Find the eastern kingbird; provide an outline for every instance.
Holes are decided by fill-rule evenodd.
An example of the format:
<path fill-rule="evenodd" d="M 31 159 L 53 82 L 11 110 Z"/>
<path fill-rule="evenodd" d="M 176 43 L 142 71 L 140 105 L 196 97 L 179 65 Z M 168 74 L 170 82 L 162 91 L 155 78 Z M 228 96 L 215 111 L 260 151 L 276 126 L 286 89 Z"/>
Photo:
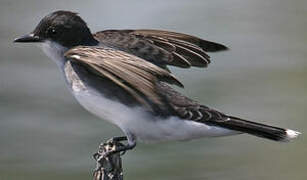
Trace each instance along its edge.
<path fill-rule="evenodd" d="M 56 11 L 43 18 L 32 33 L 13 40 L 20 43 L 33 42 L 41 43 L 44 51 L 51 59 L 55 61 L 63 74 L 71 92 L 82 106 L 95 115 L 116 125 L 124 132 L 126 136 L 114 138 L 119 141 L 128 139 L 128 144 L 116 151 L 124 151 L 135 147 L 137 140 L 148 142 L 176 140 L 186 140 L 207 137 L 224 136 L 245 133 L 276 141 L 287 141 L 298 136 L 299 132 L 249 121 L 222 113 L 199 103 L 181 94 L 168 85 L 172 84 L 183 87 L 180 81 L 175 78 L 167 68 L 167 65 L 171 65 L 186 68 L 193 66 L 200 67 L 205 67 L 211 62 L 207 52 L 226 50 L 226 46 L 216 43 L 200 39 L 196 37 L 184 34 L 166 31 L 154 30 L 106 30 L 92 34 L 86 23 L 75 13 L 67 11 Z"/>

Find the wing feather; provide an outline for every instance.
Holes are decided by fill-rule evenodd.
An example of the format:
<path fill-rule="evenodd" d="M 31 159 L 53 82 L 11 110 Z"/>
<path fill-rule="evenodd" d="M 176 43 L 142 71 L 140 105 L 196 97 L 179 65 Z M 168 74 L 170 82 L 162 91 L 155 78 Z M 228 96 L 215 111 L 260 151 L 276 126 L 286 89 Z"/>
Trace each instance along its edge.
<path fill-rule="evenodd" d="M 124 89 L 133 96 L 136 100 L 145 105 L 149 107 L 151 105 L 143 98 L 145 97 L 155 104 L 162 104 L 161 99 L 159 93 L 157 92 L 156 85 L 157 82 L 162 81 L 182 87 L 184 86 L 171 74 L 167 71 L 153 64 L 135 56 L 116 49 L 109 48 L 103 47 L 84 46 L 80 46 L 71 49 L 65 53 L 65 57 L 69 59 L 85 65 L 92 71 L 101 76 L 109 79 Z"/>
<path fill-rule="evenodd" d="M 171 38 L 181 40 L 195 45 L 198 46 L 207 52 L 214 52 L 228 50 L 228 48 L 224 45 L 217 43 L 201 39 L 197 37 L 181 33 L 174 32 L 168 31 L 159 30 L 147 29 L 140 29 L 136 30 L 129 30 L 131 31 L 130 33 L 147 37 L 155 36 L 167 38 Z"/>
<path fill-rule="evenodd" d="M 192 66 L 201 67 L 206 67 L 210 62 L 210 60 L 194 51 L 190 49 L 180 45 L 175 45 L 176 47 L 176 52 L 178 52 L 178 54 L 182 54 L 182 56 L 187 57 L 185 58 L 189 60 L 188 61 Z"/>
<path fill-rule="evenodd" d="M 142 104 L 146 105 L 146 107 L 150 107 L 149 105 L 139 94 L 135 93 L 135 91 L 133 89 L 126 85 L 121 81 L 117 78 L 116 77 L 116 76 L 106 70 L 102 68 L 100 68 L 94 65 L 89 65 L 98 72 L 105 77 L 109 78 L 111 80 L 118 85 L 123 88 L 131 94 L 136 100 Z"/>
<path fill-rule="evenodd" d="M 199 67 L 207 67 L 210 62 L 210 58 L 206 52 L 214 52 L 218 51 L 227 50 L 228 48 L 221 44 L 208 41 L 190 35 L 179 33 L 167 31 L 155 30 L 141 29 L 139 30 L 107 30 L 98 32 L 94 34 L 94 37 L 103 44 L 110 47 L 116 48 L 139 57 L 163 68 L 166 68 L 166 65 L 171 65 L 180 67 L 184 68 L 188 68 L 192 66 Z"/>
<path fill-rule="evenodd" d="M 156 37 L 154 36 L 149 38 L 157 45 L 164 49 L 168 50 L 170 52 L 175 56 L 177 56 L 173 54 L 175 53 L 185 57 L 185 61 L 189 62 L 190 66 L 202 67 L 206 67 L 210 62 L 210 58 L 204 50 L 188 42 L 183 41 L 178 39 L 170 38 L 165 39 L 160 37 Z M 173 59 L 175 60 L 171 63 L 177 62 L 178 59 Z"/>
<path fill-rule="evenodd" d="M 173 65 L 184 68 L 190 68 L 191 66 L 191 64 L 186 58 L 179 54 L 175 52 L 172 53 L 173 55 L 174 60 L 168 64 Z"/>

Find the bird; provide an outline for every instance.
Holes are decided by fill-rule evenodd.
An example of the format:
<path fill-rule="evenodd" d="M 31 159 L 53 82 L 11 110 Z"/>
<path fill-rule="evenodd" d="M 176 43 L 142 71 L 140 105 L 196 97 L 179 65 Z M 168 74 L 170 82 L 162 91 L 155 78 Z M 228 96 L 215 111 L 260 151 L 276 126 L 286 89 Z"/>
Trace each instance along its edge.
<path fill-rule="evenodd" d="M 247 120 L 226 114 L 202 104 L 182 94 L 176 90 L 172 86 L 184 87 L 182 83 L 173 75 L 167 66 L 175 66 L 183 68 L 196 67 L 207 67 L 210 62 L 210 58 L 207 53 L 221 51 L 229 49 L 225 45 L 201 39 L 197 37 L 185 34 L 161 30 L 145 29 L 104 30 L 92 34 L 85 21 L 75 12 L 60 10 L 51 13 L 44 17 L 32 32 L 13 41 L 17 43 L 40 43 L 45 53 L 56 63 L 68 86 L 71 93 L 84 108 L 95 115 L 119 127 L 125 135 L 112 138 L 116 141 L 128 141 L 125 145 L 113 151 L 119 152 L 133 149 L 137 142 L 154 142 L 184 140 L 189 140 L 207 137 L 216 137 L 243 134 L 247 134 L 275 141 L 287 142 L 299 135 L 298 131 L 273 126 Z"/>

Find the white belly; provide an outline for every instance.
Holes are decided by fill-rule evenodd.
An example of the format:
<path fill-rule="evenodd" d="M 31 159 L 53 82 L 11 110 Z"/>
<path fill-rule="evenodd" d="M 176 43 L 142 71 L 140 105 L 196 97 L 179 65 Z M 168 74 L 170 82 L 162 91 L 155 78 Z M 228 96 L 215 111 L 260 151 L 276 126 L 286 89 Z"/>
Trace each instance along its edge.
<path fill-rule="evenodd" d="M 121 128 L 125 132 L 129 132 L 136 136 L 137 140 L 145 142 L 153 142 L 175 140 L 187 140 L 199 138 L 204 137 L 212 137 L 229 135 L 238 134 L 238 132 L 222 128 L 211 126 L 206 125 L 202 123 L 193 122 L 193 121 L 179 119 L 178 117 L 172 117 L 165 119 L 154 117 L 150 114 L 145 111 L 141 108 L 131 108 L 127 106 L 111 100 L 97 94 L 97 92 L 91 91 L 73 91 L 73 93 L 81 105 L 89 111 L 97 116 L 114 124 Z"/>

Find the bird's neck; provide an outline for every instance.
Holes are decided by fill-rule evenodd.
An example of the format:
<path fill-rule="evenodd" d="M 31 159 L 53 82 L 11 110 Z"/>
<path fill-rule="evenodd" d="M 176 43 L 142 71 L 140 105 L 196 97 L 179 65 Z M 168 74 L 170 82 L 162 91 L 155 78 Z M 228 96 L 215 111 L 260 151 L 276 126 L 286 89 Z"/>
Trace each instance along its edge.
<path fill-rule="evenodd" d="M 90 36 L 86 36 L 86 38 L 85 38 L 81 41 L 82 43 L 78 45 L 89 46 L 95 46 L 99 44 L 99 42 L 94 38 L 92 34 L 88 35 Z"/>
<path fill-rule="evenodd" d="M 50 41 L 46 41 L 42 43 L 42 48 L 45 54 L 56 63 L 59 67 L 63 67 L 63 66 L 65 63 L 66 59 L 64 58 L 64 54 L 69 48 L 62 45 L 56 42 Z"/>
<path fill-rule="evenodd" d="M 52 41 L 48 40 L 42 43 L 42 48 L 45 54 L 56 63 L 59 67 L 63 67 L 63 66 L 67 60 L 66 59 L 64 56 L 64 53 L 71 48 L 75 47 L 74 46 L 70 46 L 68 47 L 64 46 L 59 43 Z M 91 38 L 85 41 L 84 40 L 82 44 L 79 45 L 86 46 L 93 46 L 98 45 L 98 41 L 94 39 Z"/>

